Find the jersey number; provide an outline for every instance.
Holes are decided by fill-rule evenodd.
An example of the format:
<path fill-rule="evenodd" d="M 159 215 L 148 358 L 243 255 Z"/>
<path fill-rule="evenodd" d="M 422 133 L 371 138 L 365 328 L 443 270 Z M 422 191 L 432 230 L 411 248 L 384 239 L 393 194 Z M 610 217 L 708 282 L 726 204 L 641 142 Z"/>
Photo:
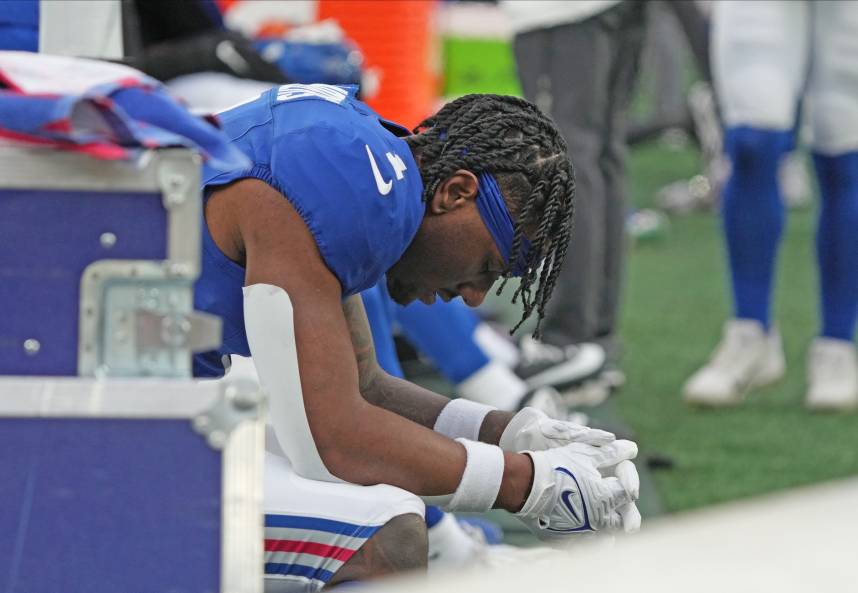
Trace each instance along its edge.
<path fill-rule="evenodd" d="M 365 144 L 367 154 L 378 191 L 383 197 L 391 191 L 393 184 L 393 180 L 385 180 L 382 175 L 375 160 L 375 158 L 369 146 Z M 397 154 L 387 151 L 386 156 L 394 171 L 397 180 L 402 180 L 404 177 L 404 172 L 407 168 L 401 158 Z"/>

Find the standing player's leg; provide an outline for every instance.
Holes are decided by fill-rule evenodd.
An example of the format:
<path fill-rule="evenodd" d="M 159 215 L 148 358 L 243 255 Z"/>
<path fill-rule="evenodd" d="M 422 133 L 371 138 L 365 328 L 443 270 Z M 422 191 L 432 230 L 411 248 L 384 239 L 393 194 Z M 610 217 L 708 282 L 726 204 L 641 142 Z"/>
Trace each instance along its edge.
<path fill-rule="evenodd" d="M 813 4 L 812 63 L 807 95 L 811 112 L 814 158 L 821 198 L 817 243 L 821 300 L 821 333 L 809 350 L 807 407 L 820 410 L 844 410 L 858 407 L 858 370 L 854 342 L 858 304 L 858 173 L 858 71 L 855 66 L 858 61 L 855 39 L 858 34 L 858 4 L 851 2 L 828 2 Z"/>
<path fill-rule="evenodd" d="M 645 7 L 640 3 L 618 3 L 589 18 L 565 25 L 518 33 L 514 45 L 519 77 L 525 96 L 551 115 L 567 142 L 569 154 L 575 164 L 577 191 L 588 198 L 576 204 L 575 229 L 553 299 L 548 303 L 542 328 L 545 342 L 574 352 L 573 345 L 597 342 L 613 353 L 621 351 L 614 338 L 623 268 L 624 223 L 625 219 L 621 187 L 622 152 L 610 148 L 615 138 L 625 145 L 623 114 L 625 101 L 635 77 L 636 47 L 640 47 Z M 578 391 L 568 393 L 567 401 L 599 401 L 624 380 L 620 372 L 604 373 Z"/>
<path fill-rule="evenodd" d="M 727 130 L 725 148 L 733 169 L 724 191 L 722 211 L 732 280 L 735 316 L 740 319 L 757 321 L 766 331 L 770 324 L 770 300 L 775 258 L 784 221 L 784 211 L 776 172 L 781 159 L 791 146 L 799 94 L 807 64 L 808 10 L 805 2 L 780 1 L 756 3 L 730 2 L 715 7 L 713 41 L 715 76 Z"/>
<path fill-rule="evenodd" d="M 726 128 L 725 149 L 732 168 L 722 196 L 722 212 L 731 278 L 735 319 L 725 324 L 724 337 L 711 360 L 688 380 L 684 388 L 685 400 L 700 405 L 729 405 L 737 403 L 748 388 L 775 380 L 783 374 L 784 364 L 778 333 L 770 330 L 770 303 L 776 255 L 784 222 L 784 212 L 777 176 L 780 160 L 792 145 L 792 133 L 798 100 L 805 75 L 808 43 L 808 7 L 806 2 L 775 1 L 771 2 L 720 2 L 713 5 L 713 35 L 712 44 L 714 77 Z"/>
<path fill-rule="evenodd" d="M 618 331 L 626 247 L 627 192 L 625 171 L 628 148 L 627 137 L 627 108 L 631 100 L 638 76 L 640 54 L 643 48 L 644 34 L 644 24 L 647 19 L 645 3 L 628 3 L 622 12 L 617 13 L 614 27 L 611 32 L 614 53 L 608 80 L 607 102 L 604 106 L 606 113 L 606 127 L 604 131 L 604 147 L 599 163 L 604 181 L 605 201 L 605 216 L 602 222 L 605 241 L 604 263 L 602 267 L 603 287 L 599 300 L 595 338 L 604 348 L 614 375 L 621 374 L 619 363 L 621 347 Z"/>
<path fill-rule="evenodd" d="M 604 288 L 605 235 L 604 230 L 606 200 L 604 180 L 599 162 L 604 148 L 604 132 L 607 126 L 604 107 L 608 102 L 609 79 L 612 57 L 611 39 L 604 26 L 604 13 L 583 21 L 550 28 L 522 32 L 515 36 L 514 48 L 518 74 L 525 97 L 551 116 L 567 141 L 571 160 L 575 163 L 577 194 L 588 198 L 576 202 L 575 228 L 553 298 L 548 304 L 542 326 L 544 341 L 563 348 L 569 344 L 591 341 L 596 336 L 601 296 Z"/>

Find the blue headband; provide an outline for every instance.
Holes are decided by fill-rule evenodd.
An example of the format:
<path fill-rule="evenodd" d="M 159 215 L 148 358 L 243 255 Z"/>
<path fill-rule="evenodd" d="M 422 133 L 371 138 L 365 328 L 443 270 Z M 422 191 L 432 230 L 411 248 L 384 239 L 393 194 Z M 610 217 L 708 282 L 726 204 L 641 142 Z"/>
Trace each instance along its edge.
<path fill-rule="evenodd" d="M 515 276 L 521 276 L 527 267 L 529 253 L 531 246 L 530 241 L 522 234 L 518 260 L 514 264 L 510 264 L 514 234 L 514 226 L 505 202 L 494 177 L 487 173 L 480 173 L 479 178 L 478 195 L 476 201 L 479 213 L 483 221 L 493 238 L 504 260 L 510 267 L 511 273 Z"/>

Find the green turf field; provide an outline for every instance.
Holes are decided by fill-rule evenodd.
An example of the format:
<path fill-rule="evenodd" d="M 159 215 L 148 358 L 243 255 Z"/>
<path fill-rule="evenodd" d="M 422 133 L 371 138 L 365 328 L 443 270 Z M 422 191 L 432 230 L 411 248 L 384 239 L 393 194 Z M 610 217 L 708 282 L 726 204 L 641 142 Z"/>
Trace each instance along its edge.
<path fill-rule="evenodd" d="M 815 208 L 790 212 L 779 261 L 775 316 L 782 332 L 788 364 L 788 375 L 778 384 L 751 395 L 745 405 L 733 410 L 705 411 L 688 409 L 678 397 L 682 383 L 708 356 L 719 338 L 722 323 L 729 314 L 726 267 L 718 217 L 709 212 L 671 218 L 668 234 L 661 239 L 629 247 L 621 334 L 625 342 L 624 368 L 628 377 L 627 386 L 608 403 L 591 412 L 593 419 L 631 430 L 641 446 L 642 456 L 655 453 L 673 458 L 674 468 L 650 472 L 640 463 L 643 483 L 641 509 L 645 516 L 687 509 L 858 473 L 858 415 L 825 416 L 806 413 L 803 408 L 805 353 L 817 326 L 817 301 L 813 242 Z M 449 39 L 445 40 L 446 93 L 452 95 L 474 92 L 517 92 L 514 63 L 508 46 L 500 41 Z M 652 207 L 654 193 L 664 184 L 700 173 L 700 159 L 694 149 L 671 150 L 655 142 L 631 150 L 628 182 L 630 203 L 637 207 Z M 651 88 L 644 70 L 632 111 L 639 116 L 652 106 Z M 509 290 L 502 297 L 489 300 L 509 320 L 517 320 L 519 313 L 507 305 Z M 693 68 L 688 71 L 689 83 L 694 77 Z"/>
<path fill-rule="evenodd" d="M 801 405 L 804 392 L 804 370 L 807 345 L 817 328 L 817 301 L 813 241 L 815 208 L 790 212 L 779 261 L 774 313 L 783 335 L 788 365 L 788 375 L 779 384 L 752 394 L 742 408 L 724 411 L 695 411 L 682 404 L 678 395 L 683 380 L 707 357 L 719 337 L 720 327 L 729 310 L 723 247 L 718 218 L 706 213 L 672 219 L 668 235 L 662 242 L 634 245 L 629 254 L 622 331 L 626 341 L 625 367 L 630 381 L 615 402 L 620 415 L 634 428 L 643 449 L 661 452 L 675 458 L 676 468 L 656 473 L 656 482 L 666 509 L 676 511 L 774 490 L 858 473 L 858 415 L 824 416 L 805 412 Z M 692 151 L 673 152 L 651 145 L 634 150 L 631 156 L 630 194 L 635 204 L 648 205 L 655 190 L 664 183 L 696 173 L 696 156 Z"/>
<path fill-rule="evenodd" d="M 806 347 L 816 328 L 816 283 L 813 244 L 815 208 L 790 211 L 780 258 L 775 314 L 783 334 L 789 373 L 779 384 L 751 394 L 743 406 L 730 410 L 692 410 L 681 402 L 679 394 L 683 381 L 709 355 L 719 337 L 722 322 L 729 313 L 725 262 L 718 218 L 710 212 L 672 218 L 668 232 L 661 240 L 632 245 L 629 250 L 621 332 L 625 342 L 624 368 L 628 377 L 627 385 L 607 403 L 589 412 L 595 422 L 606 422 L 610 428 L 629 429 L 641 448 L 642 460 L 653 453 L 673 459 L 673 469 L 648 470 L 645 463 L 639 463 L 643 483 L 641 509 L 645 517 L 683 510 L 858 473 L 858 414 L 842 416 L 811 414 L 802 409 Z M 672 151 L 653 143 L 633 150 L 630 156 L 629 191 L 630 201 L 638 207 L 651 207 L 655 191 L 667 182 L 689 177 L 698 171 L 698 157 L 693 150 Z M 510 320 L 516 319 L 519 312 L 508 304 L 508 291 L 490 301 Z M 516 543 L 531 543 L 511 522 L 497 515 Z"/>

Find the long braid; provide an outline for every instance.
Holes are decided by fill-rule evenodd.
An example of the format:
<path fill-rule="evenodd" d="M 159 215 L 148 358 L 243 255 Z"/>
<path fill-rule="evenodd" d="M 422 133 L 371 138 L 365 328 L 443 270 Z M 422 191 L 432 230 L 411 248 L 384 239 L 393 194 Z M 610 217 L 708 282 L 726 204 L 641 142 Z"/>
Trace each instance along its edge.
<path fill-rule="evenodd" d="M 513 303 L 521 298 L 523 313 L 513 332 L 536 310 L 538 322 L 533 336 L 538 337 L 546 305 L 554 289 L 565 256 L 572 227 L 575 189 L 574 172 L 567 155 L 566 143 L 550 119 L 540 112 L 535 105 L 519 98 L 497 95 L 475 94 L 458 98 L 421 123 L 408 140 L 414 150 L 419 153 L 424 184 L 423 200 L 431 200 L 438 186 L 458 169 L 467 169 L 477 174 L 485 172 L 495 175 L 515 222 L 510 262 L 518 261 L 526 228 L 531 234 L 531 249 L 518 286 L 513 295 Z M 498 295 L 511 275 L 508 265 Z"/>

